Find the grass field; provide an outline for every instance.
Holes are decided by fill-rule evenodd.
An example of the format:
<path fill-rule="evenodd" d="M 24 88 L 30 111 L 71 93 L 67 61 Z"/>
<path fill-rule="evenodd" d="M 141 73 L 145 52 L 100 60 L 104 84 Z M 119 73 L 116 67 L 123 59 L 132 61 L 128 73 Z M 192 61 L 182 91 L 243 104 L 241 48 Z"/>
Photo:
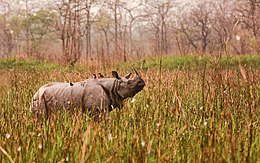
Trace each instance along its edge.
<path fill-rule="evenodd" d="M 258 55 L 240 57 L 226 58 L 218 60 L 210 58 L 201 58 L 192 56 L 176 57 L 164 57 L 161 63 L 155 59 L 144 60 L 137 63 L 127 63 L 123 65 L 106 68 L 104 73 L 101 68 L 94 69 L 110 76 L 110 70 L 117 67 L 119 74 L 126 74 L 132 65 L 140 71 L 146 83 L 144 90 L 131 99 L 125 101 L 123 109 L 110 112 L 97 123 L 78 112 L 69 112 L 61 111 L 54 115 L 48 120 L 34 119 L 29 111 L 30 100 L 35 91 L 42 85 L 50 81 L 78 81 L 91 77 L 94 70 L 80 67 L 70 68 L 48 63 L 7 60 L 0 60 L 0 158 L 0 162 L 141 162 L 260 162 L 260 60 Z"/>

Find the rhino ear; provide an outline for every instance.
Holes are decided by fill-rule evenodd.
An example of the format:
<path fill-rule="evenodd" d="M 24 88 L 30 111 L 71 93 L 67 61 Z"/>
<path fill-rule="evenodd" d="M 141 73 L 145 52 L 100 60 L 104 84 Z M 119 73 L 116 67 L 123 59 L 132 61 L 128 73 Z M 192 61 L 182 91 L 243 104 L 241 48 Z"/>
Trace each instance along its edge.
<path fill-rule="evenodd" d="M 121 79 L 120 78 L 117 72 L 116 71 L 112 71 L 112 76 L 117 79 Z"/>
<path fill-rule="evenodd" d="M 127 78 L 125 79 L 129 79 L 132 73 L 129 73 L 123 77 Z"/>

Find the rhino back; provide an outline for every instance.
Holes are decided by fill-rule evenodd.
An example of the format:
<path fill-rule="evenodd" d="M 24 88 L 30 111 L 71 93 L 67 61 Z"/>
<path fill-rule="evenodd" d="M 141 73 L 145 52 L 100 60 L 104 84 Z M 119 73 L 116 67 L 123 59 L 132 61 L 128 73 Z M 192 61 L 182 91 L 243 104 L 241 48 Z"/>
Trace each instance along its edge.
<path fill-rule="evenodd" d="M 44 99 L 46 104 L 48 108 L 63 108 L 67 109 L 71 108 L 80 107 L 84 90 L 84 85 L 83 87 L 81 83 L 73 83 L 73 86 L 72 86 L 68 83 L 57 83 L 48 87 L 45 87 L 44 94 Z"/>

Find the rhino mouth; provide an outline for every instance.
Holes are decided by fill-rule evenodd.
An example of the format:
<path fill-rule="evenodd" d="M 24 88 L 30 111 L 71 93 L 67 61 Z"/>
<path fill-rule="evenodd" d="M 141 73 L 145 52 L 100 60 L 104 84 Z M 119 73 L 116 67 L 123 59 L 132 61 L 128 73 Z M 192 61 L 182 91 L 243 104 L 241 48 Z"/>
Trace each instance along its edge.
<path fill-rule="evenodd" d="M 145 85 L 140 85 L 136 87 L 135 91 L 133 91 L 133 92 L 130 96 L 130 97 L 134 97 L 137 93 L 141 91 Z"/>
<path fill-rule="evenodd" d="M 137 90 L 138 89 L 142 90 L 143 89 L 145 85 L 144 81 L 140 81 L 137 86 Z"/>
<path fill-rule="evenodd" d="M 137 88 L 137 92 L 141 91 L 144 87 L 145 85 L 144 83 L 143 85 L 139 85 Z"/>

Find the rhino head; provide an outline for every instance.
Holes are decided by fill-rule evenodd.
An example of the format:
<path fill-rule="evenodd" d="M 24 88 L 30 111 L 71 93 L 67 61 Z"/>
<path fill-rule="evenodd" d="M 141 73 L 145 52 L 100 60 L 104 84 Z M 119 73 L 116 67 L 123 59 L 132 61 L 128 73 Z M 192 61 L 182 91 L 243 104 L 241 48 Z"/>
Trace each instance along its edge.
<path fill-rule="evenodd" d="M 119 76 L 117 72 L 116 71 L 112 71 L 112 76 L 117 79 L 118 82 L 117 87 L 117 93 L 124 99 L 135 96 L 136 94 L 142 90 L 145 85 L 145 84 L 144 80 L 143 80 L 138 72 L 134 69 L 135 73 L 135 76 L 133 78 L 129 79 L 131 75 L 131 73 L 130 73 L 123 77 Z"/>

